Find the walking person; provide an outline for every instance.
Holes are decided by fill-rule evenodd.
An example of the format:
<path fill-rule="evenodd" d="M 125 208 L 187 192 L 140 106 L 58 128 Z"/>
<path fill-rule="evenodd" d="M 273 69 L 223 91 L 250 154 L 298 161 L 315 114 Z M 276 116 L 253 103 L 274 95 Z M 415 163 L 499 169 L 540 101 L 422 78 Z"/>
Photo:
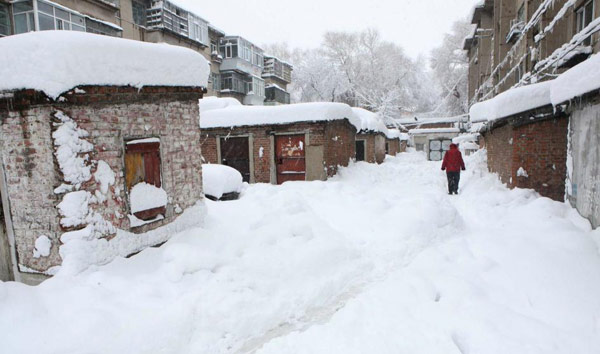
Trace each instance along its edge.
<path fill-rule="evenodd" d="M 460 178 L 460 171 L 465 169 L 465 165 L 461 153 L 458 149 L 457 145 L 453 143 L 450 146 L 450 150 L 445 153 L 441 170 L 446 170 L 448 183 L 448 194 L 458 194 L 458 189 Z"/>

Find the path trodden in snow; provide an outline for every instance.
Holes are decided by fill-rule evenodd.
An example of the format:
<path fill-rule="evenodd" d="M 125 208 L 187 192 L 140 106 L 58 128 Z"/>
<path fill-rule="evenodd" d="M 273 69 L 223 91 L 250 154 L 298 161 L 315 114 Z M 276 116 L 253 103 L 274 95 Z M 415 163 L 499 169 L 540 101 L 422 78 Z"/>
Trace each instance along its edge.
<path fill-rule="evenodd" d="M 184 231 L 159 249 L 149 249 L 130 259 L 121 260 L 74 277 L 59 274 L 36 288 L 14 283 L 0 283 L 0 329 L 3 353 L 20 353 L 440 353 L 598 353 L 600 346 L 600 255 L 588 223 L 566 205 L 541 198 L 527 190 L 508 190 L 486 171 L 482 153 L 467 159 L 467 172 L 462 174 L 460 196 L 446 195 L 445 177 L 438 163 L 427 162 L 422 154 L 413 153 L 389 159 L 381 166 L 357 163 L 327 182 L 289 183 L 282 186 L 256 185 L 248 188 L 239 201 L 221 203 L 207 202 L 209 214 L 204 228 Z"/>

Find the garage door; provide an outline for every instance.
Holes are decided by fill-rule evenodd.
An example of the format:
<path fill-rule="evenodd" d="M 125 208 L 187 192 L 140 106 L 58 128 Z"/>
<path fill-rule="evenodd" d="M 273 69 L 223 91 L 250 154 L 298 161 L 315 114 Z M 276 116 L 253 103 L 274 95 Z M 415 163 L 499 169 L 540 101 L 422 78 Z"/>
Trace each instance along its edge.
<path fill-rule="evenodd" d="M 248 137 L 231 137 L 229 138 L 221 138 L 220 142 L 221 158 L 221 164 L 229 166 L 239 171 L 242 175 L 244 181 L 250 183 L 250 178 L 249 141 Z"/>
<path fill-rule="evenodd" d="M 281 184 L 287 181 L 304 181 L 306 178 L 305 147 L 305 134 L 300 135 L 293 135 L 277 136 L 275 139 L 276 147 L 275 154 L 276 152 L 277 176 L 277 183 Z"/>

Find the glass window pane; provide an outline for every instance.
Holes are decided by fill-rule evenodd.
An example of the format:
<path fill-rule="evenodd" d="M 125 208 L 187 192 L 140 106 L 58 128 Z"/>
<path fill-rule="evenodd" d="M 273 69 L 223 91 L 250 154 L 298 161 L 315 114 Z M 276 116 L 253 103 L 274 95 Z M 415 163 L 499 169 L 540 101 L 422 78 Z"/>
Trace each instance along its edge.
<path fill-rule="evenodd" d="M 450 149 L 450 144 L 451 146 L 452 142 L 451 140 L 444 140 L 442 143 L 442 149 L 447 151 L 448 150 Z"/>
<path fill-rule="evenodd" d="M 72 14 L 71 17 L 71 21 L 74 25 L 83 26 L 85 25 L 85 21 L 84 17 Z"/>
<path fill-rule="evenodd" d="M 592 22 L 593 16 L 593 3 L 591 0 L 589 3 L 585 5 L 585 24 L 586 26 L 590 24 Z"/>
<path fill-rule="evenodd" d="M 29 31 L 27 21 L 27 15 L 25 14 L 14 15 L 15 28 L 15 32 L 16 34 L 25 33 Z"/>
<path fill-rule="evenodd" d="M 429 146 L 430 146 L 430 150 L 441 150 L 441 142 L 438 140 L 431 140 Z"/>
<path fill-rule="evenodd" d="M 54 15 L 53 11 L 53 7 L 43 2 L 38 1 L 38 10 L 52 16 Z"/>
<path fill-rule="evenodd" d="M 41 31 L 48 30 L 53 30 L 55 29 L 54 22 L 54 18 L 50 16 L 40 13 L 38 14 L 39 18 L 39 23 L 40 29 Z"/>
<path fill-rule="evenodd" d="M 33 6 L 32 1 L 24 1 L 22 2 L 14 3 L 13 6 L 13 12 L 16 13 L 24 12 L 33 10 Z"/>
<path fill-rule="evenodd" d="M 67 21 L 70 21 L 70 16 L 69 12 L 57 8 L 56 7 L 55 12 L 56 17 L 63 19 Z"/>
<path fill-rule="evenodd" d="M 8 6 L 0 3 L 0 35 L 8 35 L 10 26 L 9 22 L 8 11 Z"/>
<path fill-rule="evenodd" d="M 73 24 L 72 26 L 72 30 L 75 31 L 79 31 L 84 32 L 86 31 L 85 27 L 81 26 L 80 26 Z"/>
<path fill-rule="evenodd" d="M 440 151 L 431 151 L 429 155 L 431 161 L 440 161 L 442 159 L 442 155 Z"/>

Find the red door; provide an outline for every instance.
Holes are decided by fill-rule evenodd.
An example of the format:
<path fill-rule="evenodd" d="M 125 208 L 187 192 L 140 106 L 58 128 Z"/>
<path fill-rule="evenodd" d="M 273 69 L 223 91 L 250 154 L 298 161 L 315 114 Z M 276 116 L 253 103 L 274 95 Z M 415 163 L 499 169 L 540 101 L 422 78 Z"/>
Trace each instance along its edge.
<path fill-rule="evenodd" d="M 306 172 L 305 163 L 305 135 L 285 135 L 283 136 L 276 136 L 275 140 L 276 150 L 277 179 L 277 183 L 281 184 L 287 181 L 304 181 Z"/>

